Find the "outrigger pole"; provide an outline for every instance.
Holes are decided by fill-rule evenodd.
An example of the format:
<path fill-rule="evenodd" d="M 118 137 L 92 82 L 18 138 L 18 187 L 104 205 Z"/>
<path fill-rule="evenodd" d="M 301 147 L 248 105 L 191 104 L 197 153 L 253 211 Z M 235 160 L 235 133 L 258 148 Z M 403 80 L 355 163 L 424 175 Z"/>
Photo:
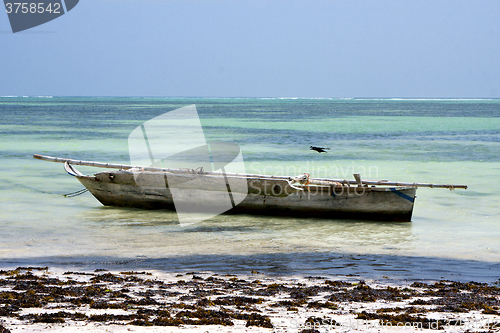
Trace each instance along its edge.
<path fill-rule="evenodd" d="M 320 179 L 310 178 L 308 184 L 309 185 L 323 185 L 327 186 L 343 184 L 354 185 L 369 185 L 392 186 L 428 187 L 433 188 L 447 188 L 451 190 L 458 188 L 467 189 L 467 185 L 443 184 L 421 183 L 396 182 L 384 180 L 364 180 L 358 179 L 354 180 L 336 179 Z M 117 169 L 125 170 L 136 169 L 143 171 L 158 172 L 192 173 L 192 169 L 175 169 L 151 167 L 134 166 L 130 165 L 107 163 L 52 157 L 38 154 L 34 154 L 33 157 L 41 160 L 60 163 L 66 163 L 74 165 L 80 165 L 93 167 Z M 227 176 L 231 176 L 249 178 L 267 178 L 288 180 L 293 180 L 297 177 L 293 177 L 251 174 L 226 173 Z M 201 174 L 210 175 L 219 175 L 222 173 L 218 172 L 205 171 Z M 360 176 L 356 174 L 355 177 Z"/>

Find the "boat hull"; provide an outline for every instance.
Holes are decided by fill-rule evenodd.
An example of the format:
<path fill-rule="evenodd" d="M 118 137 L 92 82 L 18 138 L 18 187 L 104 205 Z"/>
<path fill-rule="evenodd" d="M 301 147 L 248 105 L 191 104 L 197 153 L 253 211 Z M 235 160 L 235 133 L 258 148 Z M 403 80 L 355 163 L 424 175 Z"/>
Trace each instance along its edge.
<path fill-rule="evenodd" d="M 278 216 L 311 217 L 333 219 L 348 219 L 390 221 L 411 221 L 416 191 L 416 187 L 356 186 L 339 185 L 335 186 L 309 186 L 303 191 L 291 187 L 284 179 L 248 179 L 248 188 L 243 200 L 226 212 L 230 214 L 244 214 Z M 181 197 L 177 196 L 174 204 L 172 192 L 168 185 L 167 177 L 157 172 L 141 172 L 142 181 L 138 181 L 137 173 L 121 170 L 112 172 L 102 172 L 93 176 L 77 175 L 78 180 L 105 206 L 130 207 L 148 209 L 164 209 L 175 210 L 175 205 L 182 202 L 194 211 L 209 211 L 214 209 L 220 211 L 214 204 L 214 199 L 218 194 L 222 197 L 228 193 L 218 190 L 210 190 L 195 188 L 183 188 Z M 213 181 L 214 177 L 207 177 L 207 182 Z M 164 182 L 157 181 L 159 177 L 164 177 Z"/>

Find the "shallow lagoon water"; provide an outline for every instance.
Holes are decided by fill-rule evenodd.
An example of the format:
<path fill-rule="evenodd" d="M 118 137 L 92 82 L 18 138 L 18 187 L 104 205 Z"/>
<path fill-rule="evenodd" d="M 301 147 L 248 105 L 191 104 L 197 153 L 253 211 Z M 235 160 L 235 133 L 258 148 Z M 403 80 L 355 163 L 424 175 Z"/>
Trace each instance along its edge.
<path fill-rule="evenodd" d="M 300 274 L 357 275 L 368 278 L 390 277 L 396 279 L 448 279 L 493 281 L 500 278 L 500 160 L 500 100 L 354 100 L 107 98 L 0 98 L 0 157 L 3 163 L 0 178 L 0 266 L 51 264 L 57 266 L 150 268 L 168 270 L 201 270 L 249 272 L 254 269 L 273 274 Z M 136 126 L 156 116 L 189 104 L 196 104 L 208 140 L 222 140 L 240 144 L 248 172 L 272 174 L 295 175 L 308 172 L 317 177 L 352 178 L 352 173 L 359 172 L 363 178 L 418 182 L 468 184 L 469 190 L 418 189 L 412 223 L 389 223 L 358 221 L 222 215 L 195 225 L 181 226 L 173 212 L 104 207 L 88 193 L 74 198 L 66 198 L 61 195 L 82 189 L 79 182 L 64 172 L 62 165 L 32 159 L 34 153 L 71 158 L 128 164 L 127 136 Z M 332 147 L 328 154 L 318 154 L 307 149 L 311 145 Z M 82 172 L 90 174 L 99 171 L 94 168 L 78 167 Z"/>

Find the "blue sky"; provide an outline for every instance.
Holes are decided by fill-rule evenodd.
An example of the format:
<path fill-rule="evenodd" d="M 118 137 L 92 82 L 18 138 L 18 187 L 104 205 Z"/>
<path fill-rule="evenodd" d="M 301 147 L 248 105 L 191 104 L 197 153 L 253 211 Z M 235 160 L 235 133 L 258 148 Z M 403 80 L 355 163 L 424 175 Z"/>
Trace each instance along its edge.
<path fill-rule="evenodd" d="M 399 0 L 395 1 L 272 0 L 80 0 L 79 4 L 70 12 L 50 22 L 26 31 L 12 34 L 6 12 L 0 12 L 0 95 L 107 96 L 304 97 L 500 98 L 500 1 Z"/>

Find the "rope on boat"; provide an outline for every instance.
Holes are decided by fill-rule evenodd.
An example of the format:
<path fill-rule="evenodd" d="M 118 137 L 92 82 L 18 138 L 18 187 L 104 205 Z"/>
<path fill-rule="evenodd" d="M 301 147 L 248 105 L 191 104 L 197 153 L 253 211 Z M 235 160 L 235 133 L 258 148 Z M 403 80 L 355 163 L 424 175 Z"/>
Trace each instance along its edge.
<path fill-rule="evenodd" d="M 193 174 L 205 174 L 203 166 L 202 166 L 195 169 L 196 168 L 180 168 L 180 170 L 185 171 L 188 173 Z"/>
<path fill-rule="evenodd" d="M 291 187 L 295 189 L 303 191 L 305 189 L 297 187 L 295 186 L 301 186 L 308 190 L 309 192 L 309 189 L 307 185 L 310 183 L 310 174 L 306 173 L 303 174 L 303 175 L 292 177 L 288 180 L 286 180 Z M 300 183 L 297 185 L 293 185 L 293 183 Z"/>
<path fill-rule="evenodd" d="M 70 198 L 78 196 L 82 194 L 83 194 L 89 190 L 85 188 L 82 189 L 75 192 L 65 194 L 62 196 Z"/>
<path fill-rule="evenodd" d="M 294 183 L 290 180 L 286 180 L 290 187 L 297 190 L 304 191 L 304 190 L 305 189 L 301 188 L 298 187 L 292 184 Z"/>
<path fill-rule="evenodd" d="M 292 180 L 295 182 L 296 182 L 303 186 L 307 185 L 310 181 L 310 176 L 308 173 L 304 173 L 304 174 L 299 176 L 293 177 L 290 179 Z"/>

